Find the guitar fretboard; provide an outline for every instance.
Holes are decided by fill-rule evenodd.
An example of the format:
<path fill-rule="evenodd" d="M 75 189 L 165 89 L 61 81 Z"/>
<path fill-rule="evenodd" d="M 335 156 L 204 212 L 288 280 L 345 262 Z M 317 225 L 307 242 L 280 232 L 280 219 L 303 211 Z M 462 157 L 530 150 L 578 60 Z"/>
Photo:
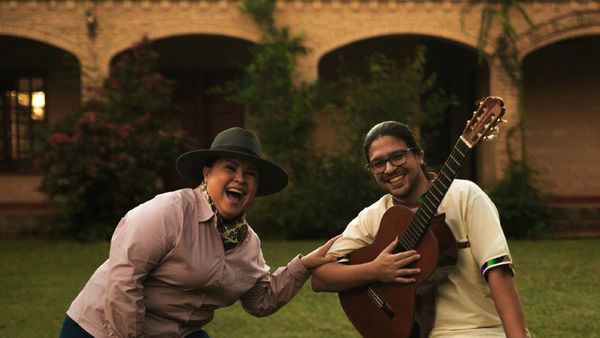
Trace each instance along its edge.
<path fill-rule="evenodd" d="M 471 148 L 461 137 L 457 142 L 448 158 L 437 176 L 426 193 L 422 203 L 408 228 L 399 239 L 399 243 L 394 252 L 399 252 L 414 249 L 417 245 L 425 232 L 431 220 L 438 208 L 448 189 L 460 170 L 463 163 Z"/>

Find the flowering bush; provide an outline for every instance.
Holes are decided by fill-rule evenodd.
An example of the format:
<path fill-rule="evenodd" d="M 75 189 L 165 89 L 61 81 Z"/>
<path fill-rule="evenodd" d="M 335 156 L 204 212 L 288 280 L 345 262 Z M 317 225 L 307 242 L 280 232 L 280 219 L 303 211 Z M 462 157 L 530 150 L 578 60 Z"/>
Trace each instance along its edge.
<path fill-rule="evenodd" d="M 117 221 L 130 208 L 146 200 L 162 190 L 169 175 L 173 160 L 181 148 L 175 138 L 160 133 L 152 134 L 141 132 L 144 128 L 142 120 L 136 126 L 128 123 L 118 124 L 99 117 L 96 112 L 87 112 L 80 118 L 71 134 L 57 132 L 50 135 L 46 152 L 42 156 L 40 164 L 43 172 L 42 190 L 58 203 L 63 222 L 69 232 L 82 239 L 88 240 L 105 238 L 111 234 Z"/>
<path fill-rule="evenodd" d="M 143 42 L 117 63 L 103 91 L 97 101 L 101 103 L 96 110 L 83 113 L 67 130 L 55 131 L 48 138 L 46 147 L 40 161 L 43 177 L 41 189 L 59 206 L 60 223 L 65 225 L 65 230 L 79 238 L 86 240 L 105 239 L 109 237 L 118 221 L 129 209 L 147 200 L 163 190 L 167 181 L 174 175 L 174 159 L 185 149 L 184 134 L 177 121 L 169 121 L 170 83 L 154 70 L 152 64 L 156 59 Z"/>

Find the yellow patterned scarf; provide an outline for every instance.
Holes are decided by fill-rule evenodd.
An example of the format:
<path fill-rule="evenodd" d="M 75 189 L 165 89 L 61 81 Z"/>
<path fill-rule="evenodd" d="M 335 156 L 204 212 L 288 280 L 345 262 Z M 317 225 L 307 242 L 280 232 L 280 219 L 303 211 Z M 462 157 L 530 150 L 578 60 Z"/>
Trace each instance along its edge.
<path fill-rule="evenodd" d="M 206 189 L 206 184 L 202 183 L 199 187 L 200 190 L 209 203 L 213 212 L 216 214 L 216 226 L 222 240 L 225 251 L 232 249 L 238 244 L 244 240 L 248 231 L 248 224 L 246 220 L 246 214 L 244 213 L 232 219 L 227 219 L 220 216 L 213 201 L 210 197 Z"/>

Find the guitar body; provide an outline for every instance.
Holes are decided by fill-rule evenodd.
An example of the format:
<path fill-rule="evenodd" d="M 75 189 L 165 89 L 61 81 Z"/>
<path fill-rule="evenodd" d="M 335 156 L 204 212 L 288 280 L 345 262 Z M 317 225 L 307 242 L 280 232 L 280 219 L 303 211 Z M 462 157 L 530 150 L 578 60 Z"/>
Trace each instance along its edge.
<path fill-rule="evenodd" d="M 437 267 L 456 263 L 457 251 L 456 242 L 451 231 L 444 222 L 443 215 L 435 215 L 415 248 L 422 257 L 415 265 L 423 271 L 416 276 L 416 283 L 406 284 L 380 282 L 339 293 L 340 302 L 348 318 L 363 337 L 379 338 L 384 337 L 409 337 L 413 323 L 416 290 L 423 282 L 427 281 Z M 408 208 L 401 206 L 395 206 L 386 211 L 380 224 L 380 228 L 374 242 L 370 245 L 357 250 L 349 255 L 349 264 L 359 264 L 372 261 L 397 237 L 402 238 L 415 214 Z M 373 291 L 385 304 L 384 309 L 373 299 Z"/>

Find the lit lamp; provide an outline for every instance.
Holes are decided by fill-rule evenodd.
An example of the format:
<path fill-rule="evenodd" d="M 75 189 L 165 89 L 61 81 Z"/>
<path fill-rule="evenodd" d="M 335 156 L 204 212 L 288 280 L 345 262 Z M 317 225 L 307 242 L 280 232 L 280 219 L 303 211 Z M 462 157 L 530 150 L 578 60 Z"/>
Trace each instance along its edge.
<path fill-rule="evenodd" d="M 44 120 L 45 114 L 45 93 L 42 91 L 36 91 L 32 93 L 31 102 L 32 111 L 31 114 L 31 119 L 35 121 L 40 121 Z"/>

